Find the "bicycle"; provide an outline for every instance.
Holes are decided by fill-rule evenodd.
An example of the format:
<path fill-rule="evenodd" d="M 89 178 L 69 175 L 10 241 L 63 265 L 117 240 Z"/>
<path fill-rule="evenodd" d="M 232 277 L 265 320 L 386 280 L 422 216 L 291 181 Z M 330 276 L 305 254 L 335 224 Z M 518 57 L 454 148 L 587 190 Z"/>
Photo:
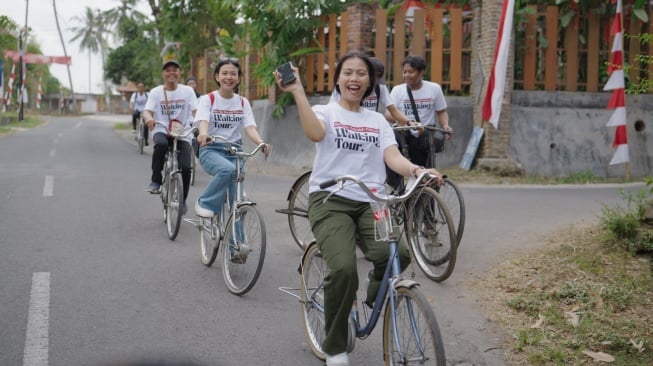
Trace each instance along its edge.
<path fill-rule="evenodd" d="M 193 133 L 194 128 L 184 133 L 184 126 L 179 122 L 173 120 L 172 125 L 169 129 L 168 133 L 173 143 L 168 145 L 168 149 L 166 153 L 163 175 L 162 173 L 163 180 L 160 191 L 160 194 L 163 205 L 163 214 L 169 240 L 175 240 L 179 232 L 181 220 L 183 215 L 182 208 L 184 201 L 183 192 L 184 194 L 181 172 L 178 161 L 179 154 L 178 145 L 178 140 L 182 139 Z M 154 122 L 163 125 L 168 129 L 168 123 L 158 121 Z"/>
<path fill-rule="evenodd" d="M 438 188 L 436 190 L 445 202 L 452 216 L 456 230 L 457 243 L 460 244 L 463 235 L 465 223 L 465 205 L 462 193 L 456 182 L 447 176 L 443 176 L 444 184 Z M 397 131 L 415 130 L 423 127 L 429 135 L 429 149 L 427 158 L 426 167 L 431 168 L 435 168 L 436 155 L 434 139 L 435 132 L 441 132 L 447 134 L 451 133 L 450 131 L 437 127 L 429 125 L 421 125 L 417 126 L 396 126 L 392 128 Z M 406 142 L 403 138 L 403 134 L 397 134 L 398 137 L 402 139 L 401 145 L 407 148 Z M 404 186 L 402 185 L 396 188 L 400 193 Z M 407 150 L 401 152 L 408 158 Z"/>
<path fill-rule="evenodd" d="M 307 171 L 300 176 L 292 185 L 287 198 L 288 204 L 287 209 L 277 209 L 276 212 L 288 215 L 288 220 L 289 226 L 293 240 L 303 252 L 311 242 L 315 240 L 308 219 L 308 194 L 309 182 L 311 171 Z"/>
<path fill-rule="evenodd" d="M 245 176 L 245 168 L 247 160 L 263 149 L 264 143 L 258 145 L 249 153 L 243 152 L 240 144 L 227 142 L 224 138 L 217 136 L 209 136 L 210 141 L 224 143 L 228 152 L 236 157 L 236 195 L 233 205 L 229 206 L 228 193 L 223 202 L 221 213 L 209 218 L 185 219 L 198 227 L 200 238 L 200 251 L 202 263 L 208 267 L 212 266 L 222 246 L 222 271 L 223 277 L 229 291 L 236 295 L 243 295 L 252 289 L 260 274 L 264 261 L 266 249 L 266 232 L 263 217 L 257 209 L 255 203 L 247 199 L 244 190 L 243 183 Z M 230 245 L 221 245 L 228 242 Z"/>
<path fill-rule="evenodd" d="M 417 190 L 430 189 L 416 184 L 409 187 L 407 191 L 400 196 L 392 195 L 381 197 L 370 191 L 364 183 L 352 176 L 344 176 L 322 183 L 319 187 L 324 188 L 337 184 L 341 190 L 347 180 L 356 183 L 374 201 L 382 204 L 380 208 L 374 210 L 375 226 L 377 240 L 386 240 L 390 248 L 390 257 L 369 316 L 364 306 L 364 321 L 360 316 L 356 298 L 353 304 L 349 324 L 348 352 L 353 351 L 355 338 L 364 339 L 371 334 L 377 323 L 383 308 L 383 344 L 384 360 L 386 365 L 445 365 L 446 361 L 444 345 L 435 315 L 424 295 L 419 290 L 417 281 L 402 277 L 398 255 L 398 239 L 395 213 L 398 211 L 390 208 L 415 201 L 410 199 Z M 294 295 L 288 287 L 279 289 L 298 298 L 301 304 L 303 325 L 310 348 L 318 358 L 323 360 L 327 357 L 321 345 L 325 335 L 324 325 L 323 282 L 328 273 L 328 269 L 315 241 L 306 248 L 299 270 L 301 278 L 300 282 L 299 295 Z M 449 217 L 446 206 L 439 206 L 443 215 Z M 425 172 L 418 178 L 419 182 L 429 174 Z M 449 220 L 450 231 L 453 237 L 452 225 Z"/>

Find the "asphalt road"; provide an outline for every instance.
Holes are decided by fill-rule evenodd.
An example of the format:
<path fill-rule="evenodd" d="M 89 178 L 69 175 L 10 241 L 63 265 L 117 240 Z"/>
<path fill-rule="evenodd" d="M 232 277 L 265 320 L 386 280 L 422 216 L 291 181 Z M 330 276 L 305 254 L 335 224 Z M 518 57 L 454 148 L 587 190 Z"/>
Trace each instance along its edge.
<path fill-rule="evenodd" d="M 222 280 L 219 264 L 209 269 L 200 263 L 198 234 L 190 224 L 184 223 L 176 241 L 167 240 L 159 198 L 144 191 L 150 176 L 150 154 L 138 155 L 129 133 L 118 133 L 112 128 L 115 122 L 129 122 L 129 116 L 95 116 L 72 118 L 47 117 L 48 125 L 0 137 L 0 260 L 0 365 L 100 365 L 119 362 L 166 361 L 170 364 L 218 365 L 323 365 L 312 354 L 303 336 L 298 301 L 278 288 L 298 285 L 297 268 L 301 254 L 290 237 L 286 217 L 273 211 L 286 205 L 286 194 L 295 177 L 286 170 L 268 166 L 258 157 L 250 167 L 246 184 L 248 196 L 258 203 L 267 227 L 268 249 L 263 272 L 254 289 L 242 298 L 229 294 Z M 484 319 L 477 299 L 468 286 L 469 280 L 481 278 L 495 264 L 544 244 L 541 236 L 552 231 L 596 222 L 602 203 L 612 205 L 621 202 L 614 186 L 530 187 L 491 187 L 462 185 L 467 207 L 467 224 L 453 277 L 439 284 L 428 281 L 414 268 L 422 290 L 432 302 L 445 342 L 449 365 L 503 365 L 501 345 L 494 328 Z M 381 323 L 367 340 L 358 340 L 351 356 L 352 365 L 378 365 L 382 363 Z M 201 170 L 189 198 L 189 216 L 193 218 L 192 203 L 209 179 Z M 361 258 L 360 272 L 366 272 L 368 267 Z"/>

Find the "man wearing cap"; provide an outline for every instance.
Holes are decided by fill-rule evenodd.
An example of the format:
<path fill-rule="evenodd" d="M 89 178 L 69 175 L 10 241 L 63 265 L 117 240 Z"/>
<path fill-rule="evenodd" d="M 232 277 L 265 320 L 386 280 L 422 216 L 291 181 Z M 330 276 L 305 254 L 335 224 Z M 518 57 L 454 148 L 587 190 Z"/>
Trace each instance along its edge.
<path fill-rule="evenodd" d="M 183 124 L 186 128 L 190 128 L 188 121 L 192 120 L 197 108 L 197 100 L 193 88 L 178 83 L 181 75 L 180 64 L 175 60 L 168 60 L 164 62 L 162 76 L 165 83 L 154 88 L 150 92 L 143 114 L 146 124 L 153 132 L 152 139 L 154 143 L 154 148 L 152 158 L 152 171 L 151 182 L 146 189 L 149 193 L 159 193 L 162 182 L 162 171 L 165 161 L 165 155 L 172 140 L 168 137 L 168 129 L 172 121 L 177 121 Z M 181 169 L 184 192 L 184 202 L 182 206 L 182 214 L 187 212 L 186 199 L 188 195 L 191 175 L 191 143 L 192 133 L 183 141 L 179 141 L 178 146 L 180 151 L 179 162 Z M 154 122 L 164 122 L 164 125 Z"/>

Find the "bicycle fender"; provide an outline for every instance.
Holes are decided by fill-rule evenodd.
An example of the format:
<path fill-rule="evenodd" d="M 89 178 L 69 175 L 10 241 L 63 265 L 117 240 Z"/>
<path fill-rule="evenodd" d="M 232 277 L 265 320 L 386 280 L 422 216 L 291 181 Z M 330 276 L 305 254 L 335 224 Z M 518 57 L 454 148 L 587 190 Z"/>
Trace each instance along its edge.
<path fill-rule="evenodd" d="M 315 240 L 313 240 L 306 248 L 303 253 L 302 256 L 300 263 L 297 270 L 300 275 L 302 274 L 302 265 L 304 262 L 306 255 L 313 246 L 317 246 L 317 244 Z"/>
<path fill-rule="evenodd" d="M 413 280 L 408 279 L 404 279 L 399 281 L 395 284 L 395 288 L 405 288 L 410 289 L 420 285 L 419 284 L 419 283 Z"/>
<path fill-rule="evenodd" d="M 254 202 L 248 201 L 242 201 L 237 204 L 237 207 L 248 206 L 255 206 L 258 205 Z"/>
<path fill-rule="evenodd" d="M 303 179 L 305 175 L 310 175 L 312 171 L 308 171 L 303 174 L 298 178 L 297 178 L 293 184 L 291 189 L 289 192 L 286 200 L 289 201 L 292 193 L 297 187 L 299 181 Z"/>

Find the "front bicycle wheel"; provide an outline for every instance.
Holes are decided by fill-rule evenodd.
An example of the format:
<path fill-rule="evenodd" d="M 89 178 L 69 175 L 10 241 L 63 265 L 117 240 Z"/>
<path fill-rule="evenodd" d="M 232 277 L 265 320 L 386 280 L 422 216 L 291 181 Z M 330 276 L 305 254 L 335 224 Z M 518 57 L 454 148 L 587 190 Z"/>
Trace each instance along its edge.
<path fill-rule="evenodd" d="M 194 186 L 196 173 L 196 168 L 197 164 L 196 157 L 193 152 L 191 159 L 191 174 L 190 185 L 193 186 Z"/>
<path fill-rule="evenodd" d="M 139 154 L 143 154 L 144 148 L 144 125 L 142 119 L 143 118 L 139 118 L 139 124 L 137 134 L 137 150 Z"/>
<path fill-rule="evenodd" d="M 262 216 L 253 204 L 243 204 L 235 207 L 235 215 L 230 216 L 226 226 L 227 230 L 222 248 L 222 269 L 223 277 L 229 291 L 234 294 L 239 296 L 248 292 L 255 284 L 259 276 L 264 263 L 266 247 L 266 234 L 264 222 Z"/>
<path fill-rule="evenodd" d="M 385 364 L 389 366 L 400 365 L 446 365 L 446 360 L 444 346 L 437 321 L 431 307 L 422 293 L 414 288 L 401 287 L 396 290 L 394 298 L 389 300 L 394 302 L 394 307 L 387 303 L 385 309 L 383 331 L 383 347 Z"/>
<path fill-rule="evenodd" d="M 288 222 L 292 237 L 301 250 L 305 250 L 308 245 L 315 240 L 310 225 L 308 218 L 308 198 L 309 182 L 311 171 L 305 173 L 297 179 L 290 190 L 288 202 Z"/>
<path fill-rule="evenodd" d="M 220 240 L 220 236 L 218 228 L 217 217 L 214 216 L 210 219 L 204 218 L 200 218 L 198 228 L 200 232 L 200 238 L 201 260 L 203 264 L 209 267 L 213 264 L 217 256 Z"/>
<path fill-rule="evenodd" d="M 446 280 L 451 274 L 455 265 L 457 250 L 457 244 L 455 230 L 452 218 L 447 207 L 437 192 L 431 188 L 426 186 L 418 189 L 410 200 L 407 208 L 408 218 L 406 225 L 407 234 L 409 239 L 409 246 L 416 262 L 425 275 L 430 279 L 437 282 Z"/>
<path fill-rule="evenodd" d="M 455 182 L 449 178 L 444 178 L 444 184 L 437 189 L 438 192 L 448 209 L 451 215 L 454 224 L 456 235 L 457 244 L 460 245 L 464 230 L 465 222 L 465 205 L 461 190 L 459 188 Z"/>
<path fill-rule="evenodd" d="M 182 180 L 179 174 L 174 174 L 170 177 L 167 195 L 166 220 L 167 233 L 170 240 L 175 240 L 178 234 L 182 217 L 183 191 L 183 187 Z"/>
<path fill-rule="evenodd" d="M 322 344 L 326 335 L 324 311 L 324 300 L 323 281 L 328 273 L 328 267 L 319 250 L 315 243 L 308 246 L 302 260 L 300 271 L 301 278 L 300 285 L 300 302 L 302 313 L 302 323 L 308 343 L 314 355 L 321 360 L 326 360 L 326 354 L 322 348 Z"/>

